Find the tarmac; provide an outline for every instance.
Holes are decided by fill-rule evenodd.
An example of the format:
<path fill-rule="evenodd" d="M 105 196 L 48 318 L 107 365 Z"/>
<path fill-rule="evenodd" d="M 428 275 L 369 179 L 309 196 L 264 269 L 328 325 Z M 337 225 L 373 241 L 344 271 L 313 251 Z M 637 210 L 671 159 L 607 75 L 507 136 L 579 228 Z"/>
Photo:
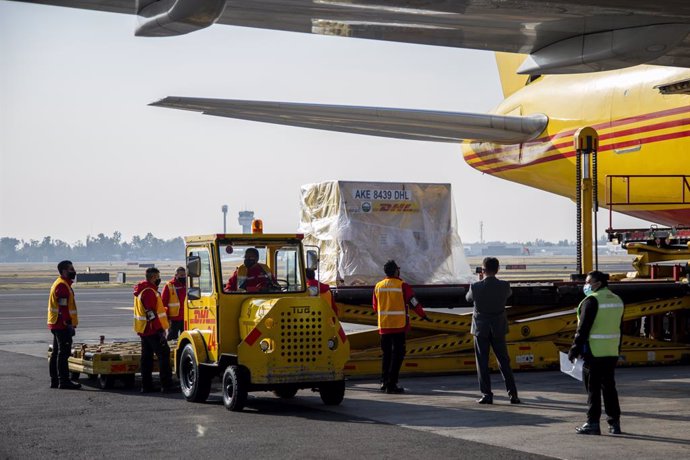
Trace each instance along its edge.
<path fill-rule="evenodd" d="M 150 396 L 122 389 L 98 390 L 94 382 L 81 378 L 85 388 L 79 391 L 49 390 L 45 354 L 50 336 L 44 325 L 45 294 L 34 296 L 5 291 L 0 298 L 0 409 L 0 458 L 129 458 L 133 456 L 209 458 L 357 458 L 571 458 L 670 459 L 690 458 L 690 365 L 618 369 L 616 373 L 622 411 L 622 435 L 608 435 L 604 418 L 602 436 L 576 435 L 574 428 L 585 421 L 586 396 L 582 383 L 556 371 L 522 372 L 515 374 L 522 404 L 510 405 L 499 374 L 493 374 L 494 405 L 477 405 L 479 393 L 475 374 L 400 378 L 407 393 L 400 395 L 382 394 L 375 380 L 348 380 L 345 399 L 339 407 L 324 406 L 317 394 L 303 389 L 293 400 L 282 400 L 267 392 L 252 393 L 243 413 L 228 412 L 223 408 L 217 382 L 208 404 L 188 404 L 180 394 Z M 77 339 L 92 338 L 102 333 L 114 339 L 132 319 L 117 301 L 118 292 L 80 292 L 83 319 Z"/>

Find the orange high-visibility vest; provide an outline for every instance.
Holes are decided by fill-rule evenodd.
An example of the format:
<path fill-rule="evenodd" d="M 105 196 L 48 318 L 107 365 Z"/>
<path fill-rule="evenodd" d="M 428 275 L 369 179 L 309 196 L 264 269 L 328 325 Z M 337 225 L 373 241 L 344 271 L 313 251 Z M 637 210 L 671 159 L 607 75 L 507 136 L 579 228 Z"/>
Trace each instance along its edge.
<path fill-rule="evenodd" d="M 155 292 L 157 300 L 156 311 L 157 318 L 152 321 L 158 320 L 163 329 L 168 329 L 169 325 L 165 308 L 160 295 L 157 291 L 151 288 L 146 288 L 139 293 L 139 295 L 134 297 L 134 329 L 136 333 L 144 333 L 147 324 L 146 309 L 143 304 L 141 296 L 142 297 L 143 292 L 149 289 Z"/>
<path fill-rule="evenodd" d="M 398 329 L 405 328 L 407 323 L 407 314 L 402 287 L 403 281 L 396 278 L 387 278 L 376 284 L 374 291 L 377 299 L 378 307 L 378 325 L 379 329 Z"/>
<path fill-rule="evenodd" d="M 173 280 L 166 283 L 168 288 L 169 295 L 169 299 L 167 307 L 168 307 L 169 317 L 175 317 L 179 315 L 180 305 L 180 300 L 177 294 L 177 290 Z"/>
<path fill-rule="evenodd" d="M 76 327 L 78 324 L 78 317 L 77 308 L 73 291 L 70 285 L 65 280 L 60 277 L 59 276 L 53 284 L 50 291 L 48 303 L 48 307 L 47 324 L 56 324 L 59 316 L 59 306 L 56 298 L 55 297 L 55 291 L 60 284 L 65 284 L 69 291 L 68 303 L 68 307 L 72 326 Z"/>

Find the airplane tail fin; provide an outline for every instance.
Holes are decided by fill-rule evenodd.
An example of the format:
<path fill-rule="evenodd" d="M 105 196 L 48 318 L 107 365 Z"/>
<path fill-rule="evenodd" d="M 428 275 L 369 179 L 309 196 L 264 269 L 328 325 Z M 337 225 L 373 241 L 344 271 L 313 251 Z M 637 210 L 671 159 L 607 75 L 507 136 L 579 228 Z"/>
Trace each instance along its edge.
<path fill-rule="evenodd" d="M 526 55 L 512 53 L 496 52 L 495 54 L 504 97 L 506 98 L 525 85 L 530 75 L 520 75 L 516 73 L 518 68 L 526 58 Z"/>

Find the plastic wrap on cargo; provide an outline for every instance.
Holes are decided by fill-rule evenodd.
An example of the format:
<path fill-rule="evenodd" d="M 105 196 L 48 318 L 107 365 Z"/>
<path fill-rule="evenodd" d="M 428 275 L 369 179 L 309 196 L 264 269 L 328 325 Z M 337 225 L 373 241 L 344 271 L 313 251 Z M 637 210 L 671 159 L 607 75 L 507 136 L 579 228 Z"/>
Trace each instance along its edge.
<path fill-rule="evenodd" d="M 301 189 L 301 207 L 300 232 L 305 234 L 304 244 L 316 246 L 320 249 L 319 276 L 322 282 L 340 286 L 373 285 L 384 277 L 383 264 L 393 258 L 401 268 L 401 277 L 410 284 L 451 284 L 468 282 L 473 279 L 456 226 L 456 219 L 450 184 L 395 183 L 369 182 L 329 181 L 320 183 L 303 185 Z"/>

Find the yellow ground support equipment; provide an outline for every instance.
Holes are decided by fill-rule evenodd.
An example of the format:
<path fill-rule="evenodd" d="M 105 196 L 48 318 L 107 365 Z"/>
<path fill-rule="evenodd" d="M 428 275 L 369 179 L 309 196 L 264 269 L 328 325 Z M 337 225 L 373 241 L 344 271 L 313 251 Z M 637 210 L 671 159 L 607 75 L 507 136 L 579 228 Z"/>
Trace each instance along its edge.
<path fill-rule="evenodd" d="M 68 361 L 69 369 L 73 380 L 78 380 L 80 374 L 85 374 L 90 379 L 97 379 L 99 387 L 103 389 L 111 389 L 117 380 L 121 380 L 126 389 L 133 387 L 135 382 L 135 374 L 140 372 L 141 346 L 140 342 L 114 342 L 108 343 L 102 342 L 97 344 L 75 343 Z M 158 371 L 158 360 L 154 354 L 154 371 Z M 170 342 L 171 348 L 175 346 L 175 342 Z"/>
<path fill-rule="evenodd" d="M 476 371 L 473 347 L 473 338 L 470 333 L 471 313 L 459 314 L 435 312 L 425 303 L 430 322 L 421 321 L 412 314 L 411 320 L 412 330 L 407 341 L 407 354 L 401 370 L 401 374 L 437 374 Z M 567 351 L 571 344 L 577 325 L 574 305 L 558 305 L 534 310 L 539 312 L 526 317 L 519 311 L 521 307 L 509 309 L 510 326 L 507 338 L 512 368 L 517 370 L 556 369 L 559 364 L 559 351 Z M 641 321 L 668 315 L 682 315 L 690 312 L 690 295 L 660 299 L 655 298 L 626 303 L 624 318 L 625 329 L 638 334 L 623 336 L 620 365 L 645 365 L 678 363 L 690 359 L 690 345 L 682 341 L 674 342 L 646 337 L 640 337 Z M 351 358 L 345 367 L 346 375 L 354 377 L 374 377 L 380 375 L 380 339 L 377 329 L 354 332 L 348 335 L 352 347 Z M 339 304 L 340 321 L 376 326 L 376 316 L 371 306 Z M 621 288 L 627 298 L 654 296 L 654 292 L 670 292 L 677 294 L 686 292 L 682 286 L 675 287 L 670 291 L 664 291 L 668 286 L 659 284 L 658 290 L 644 288 L 642 295 L 629 293 L 630 287 Z M 490 363 L 493 369 L 498 369 L 493 357 Z M 558 287 L 565 292 L 573 286 Z"/>
<path fill-rule="evenodd" d="M 180 335 L 175 353 L 175 366 L 185 398 L 193 402 L 204 402 L 209 395 L 212 378 L 221 376 L 224 405 L 229 410 L 242 410 L 249 391 L 272 391 L 280 397 L 291 398 L 302 388 L 317 390 L 326 405 L 338 405 L 345 393 L 344 366 L 349 357 L 349 342 L 331 306 L 318 295 L 313 296 L 306 286 L 305 268 L 316 261 L 316 252 L 307 253 L 307 264 L 300 234 L 254 234 L 223 234 L 185 238 L 188 279 L 188 295 L 185 307 L 185 331 Z M 258 257 L 256 264 L 246 260 Z"/>

